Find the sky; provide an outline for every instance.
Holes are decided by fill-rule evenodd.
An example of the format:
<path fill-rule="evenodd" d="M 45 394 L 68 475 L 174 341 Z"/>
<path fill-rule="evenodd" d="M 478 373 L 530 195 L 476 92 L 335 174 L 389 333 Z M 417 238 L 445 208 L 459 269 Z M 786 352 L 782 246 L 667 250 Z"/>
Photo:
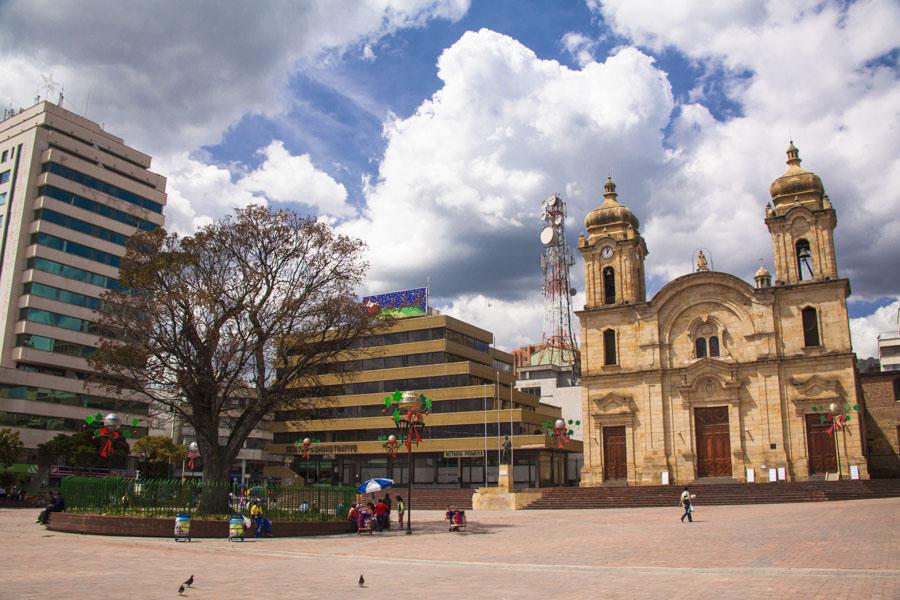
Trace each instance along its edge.
<path fill-rule="evenodd" d="M 851 280 L 850 315 L 854 349 L 861 357 L 876 355 L 878 332 L 897 330 L 900 305 L 900 3 L 895 1 L 817 2 L 594 0 L 363 0 L 143 2 L 0 0 L 0 103 L 16 107 L 32 105 L 46 74 L 64 86 L 64 104 L 153 156 L 153 170 L 169 178 L 165 228 L 185 235 L 249 202 L 291 208 L 366 241 L 369 276 L 361 295 L 429 285 L 432 306 L 494 332 L 498 346 L 508 349 L 541 339 L 540 204 L 557 192 L 568 202 L 567 238 L 574 249 L 586 214 L 600 203 L 607 174 L 618 184 L 619 200 L 638 216 L 650 254 L 646 262 L 649 295 L 690 268 L 694 250 L 708 248 L 714 269 L 751 280 L 761 262 L 774 271 L 764 212 L 770 183 L 784 172 L 788 141 L 794 140 L 806 168 L 820 175 L 839 217 L 835 234 L 839 273 Z M 578 255 L 572 271 L 576 308 L 583 305 L 584 264 Z"/>

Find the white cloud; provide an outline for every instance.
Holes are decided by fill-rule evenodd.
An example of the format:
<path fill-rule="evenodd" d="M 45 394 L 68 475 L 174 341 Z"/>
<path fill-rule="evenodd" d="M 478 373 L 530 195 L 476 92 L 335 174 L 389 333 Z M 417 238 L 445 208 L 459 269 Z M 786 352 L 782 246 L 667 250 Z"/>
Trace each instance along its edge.
<path fill-rule="evenodd" d="M 239 187 L 249 192 L 264 195 L 273 201 L 299 203 L 317 208 L 320 214 L 335 216 L 347 216 L 353 214 L 353 209 L 346 203 L 347 192 L 344 186 L 313 166 L 309 154 L 294 156 L 289 153 L 280 140 L 274 140 L 271 144 L 257 153 L 265 156 L 265 160 L 257 169 L 250 173 L 240 181 Z"/>
<path fill-rule="evenodd" d="M 567 32 L 562 38 L 561 43 L 563 47 L 573 58 L 582 67 L 594 60 L 594 54 L 598 45 L 597 41 L 577 32 Z"/>
<path fill-rule="evenodd" d="M 225 129 L 248 113 L 278 114 L 287 104 L 286 89 L 289 79 L 304 62 L 319 60 L 325 52 L 337 53 L 367 45 L 401 28 L 422 26 L 432 18 L 460 19 L 468 8 L 468 0 L 321 0 L 301 3 L 282 1 L 258 3 L 205 1 L 178 3 L 148 0 L 126 6 L 116 2 L 59 3 L 52 6 L 21 0 L 0 4 L 0 98 L 26 107 L 31 104 L 40 73 L 50 73 L 66 86 L 67 102 L 81 113 L 90 95 L 89 116 L 105 122 L 110 129 L 153 156 L 194 150 L 201 145 L 217 143 Z"/>
<path fill-rule="evenodd" d="M 674 104 L 669 85 L 650 57 L 634 49 L 625 49 L 601 63 L 591 63 L 576 71 L 551 60 L 543 60 L 514 39 L 488 30 L 466 33 L 440 56 L 437 73 L 444 86 L 407 119 L 394 118 L 385 125 L 387 146 L 377 179 L 366 189 L 367 209 L 362 218 L 345 223 L 341 230 L 367 239 L 371 251 L 370 288 L 380 291 L 422 280 L 430 273 L 439 293 L 476 294 L 481 290 L 494 290 L 491 295 L 506 298 L 540 290 L 540 282 L 532 280 L 539 272 L 538 212 L 541 200 L 555 191 L 569 190 L 578 194 L 567 199 L 576 224 L 596 203 L 607 170 L 636 179 L 648 162 L 662 161 L 662 132 Z"/>
<path fill-rule="evenodd" d="M 674 48 L 707 70 L 721 72 L 729 98 L 740 107 L 741 116 L 718 122 L 702 103 L 707 101 L 702 92 L 691 95 L 693 104 L 681 105 L 669 139 L 672 151 L 671 171 L 653 170 L 647 174 L 654 179 L 650 212 L 641 215 L 651 253 L 649 271 L 664 281 L 685 272 L 693 246 L 711 246 L 718 267 L 746 277 L 755 269 L 759 256 L 771 267 L 771 244 L 762 220 L 768 184 L 783 171 L 783 151 L 791 135 L 801 150 L 804 166 L 820 175 L 838 212 L 839 224 L 835 233 L 840 273 L 851 278 L 855 292 L 872 297 L 897 294 L 900 267 L 900 173 L 900 138 L 897 134 L 900 97 L 895 65 L 877 60 L 900 46 L 900 5 L 890 1 L 843 4 L 833 2 L 771 3 L 744 2 L 712 3 L 686 0 L 662 4 L 648 0 L 609 0 L 589 3 L 616 32 L 638 45 L 657 51 Z"/>
<path fill-rule="evenodd" d="M 897 297 L 893 302 L 875 310 L 871 315 L 859 318 L 850 319 L 851 338 L 854 350 L 859 358 L 878 357 L 877 340 L 879 334 L 889 332 L 895 333 L 900 331 L 900 297 Z"/>
<path fill-rule="evenodd" d="M 312 165 L 309 155 L 291 155 L 280 140 L 274 140 L 270 145 L 257 151 L 266 158 L 259 167 L 249 172 L 233 174 L 231 170 L 191 158 L 186 154 L 167 157 L 160 162 L 160 170 L 168 174 L 168 201 L 165 211 L 167 229 L 188 235 L 213 220 L 230 214 L 234 209 L 253 203 L 265 204 L 269 201 L 292 202 L 315 208 L 324 219 L 353 214 L 353 210 L 346 202 L 347 193 L 343 186 Z"/>
<path fill-rule="evenodd" d="M 476 295 L 462 295 L 444 304 L 440 304 L 436 307 L 443 313 L 488 330 L 494 334 L 497 347 L 509 351 L 520 346 L 540 341 L 543 312 L 542 298 L 538 295 L 534 295 L 514 301 L 507 301 L 478 294 Z"/>

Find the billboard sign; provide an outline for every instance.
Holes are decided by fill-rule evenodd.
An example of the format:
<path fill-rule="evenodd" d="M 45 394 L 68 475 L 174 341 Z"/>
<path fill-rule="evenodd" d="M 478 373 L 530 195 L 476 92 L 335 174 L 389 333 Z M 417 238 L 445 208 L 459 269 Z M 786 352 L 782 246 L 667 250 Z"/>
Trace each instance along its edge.
<path fill-rule="evenodd" d="M 363 297 L 363 303 L 371 314 L 385 314 L 397 318 L 423 316 L 427 315 L 427 287 L 393 292 L 385 294 Z"/>

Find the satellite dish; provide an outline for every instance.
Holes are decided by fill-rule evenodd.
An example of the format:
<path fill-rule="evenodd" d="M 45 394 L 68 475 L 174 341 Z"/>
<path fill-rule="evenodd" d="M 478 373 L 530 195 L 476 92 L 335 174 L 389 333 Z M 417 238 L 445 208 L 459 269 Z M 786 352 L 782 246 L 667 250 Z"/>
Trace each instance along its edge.
<path fill-rule="evenodd" d="M 563 223 L 563 218 L 561 214 L 558 214 L 553 217 L 553 222 L 555 225 L 559 225 Z"/>
<path fill-rule="evenodd" d="M 555 244 L 557 240 L 557 233 L 555 229 L 551 227 L 545 227 L 540 234 L 540 240 L 543 245 L 548 246 Z"/>
<path fill-rule="evenodd" d="M 558 196 L 555 194 L 548 198 L 547 203 L 548 205 L 552 206 L 556 205 L 559 201 L 560 200 Z"/>

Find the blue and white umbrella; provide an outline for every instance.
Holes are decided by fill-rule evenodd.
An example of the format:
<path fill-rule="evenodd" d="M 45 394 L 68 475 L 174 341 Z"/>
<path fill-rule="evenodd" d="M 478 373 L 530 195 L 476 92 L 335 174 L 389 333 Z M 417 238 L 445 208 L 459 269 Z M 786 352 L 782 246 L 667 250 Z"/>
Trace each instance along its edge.
<path fill-rule="evenodd" d="M 394 481 L 390 479 L 380 478 L 374 478 L 366 481 L 361 484 L 358 489 L 358 493 L 373 493 L 392 487 L 394 483 Z"/>

